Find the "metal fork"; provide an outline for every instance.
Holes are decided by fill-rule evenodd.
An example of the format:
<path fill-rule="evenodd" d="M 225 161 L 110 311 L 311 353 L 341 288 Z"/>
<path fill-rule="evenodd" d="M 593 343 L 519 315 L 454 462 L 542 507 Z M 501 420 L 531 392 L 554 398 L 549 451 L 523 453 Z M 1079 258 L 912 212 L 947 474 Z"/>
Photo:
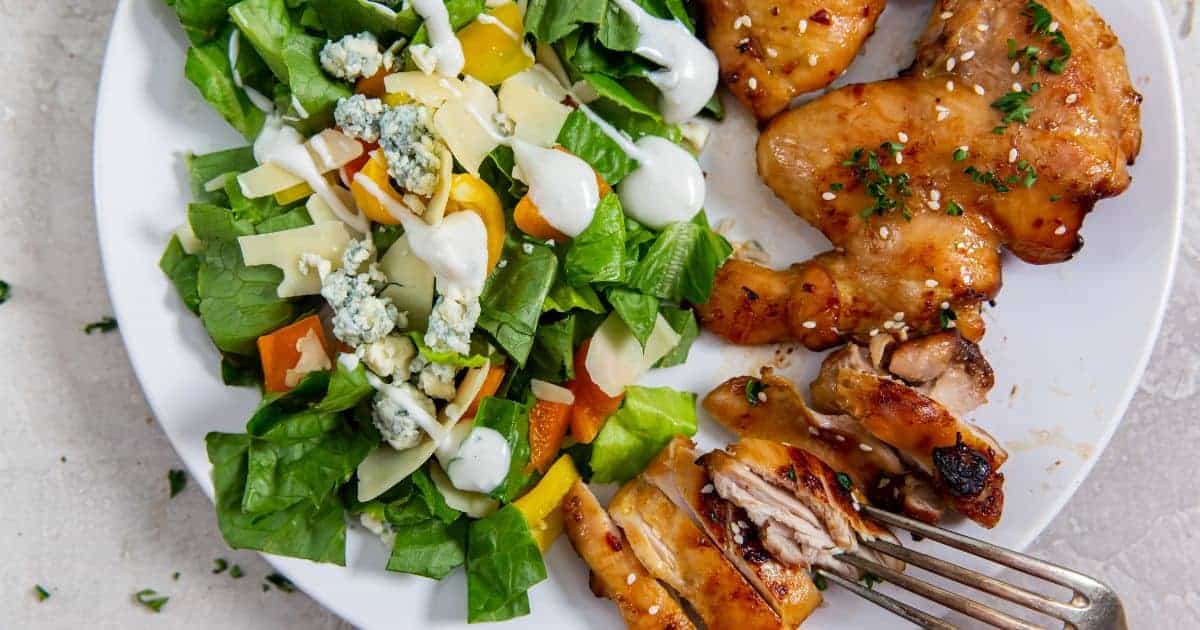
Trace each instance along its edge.
<path fill-rule="evenodd" d="M 1066 628 L 1080 629 L 1127 630 L 1122 602 L 1111 588 L 1092 578 L 1066 568 L 909 518 L 864 505 L 860 510 L 877 520 L 1035 577 L 1043 579 L 1071 590 L 1072 598 L 1065 602 L 1041 595 L 931 556 L 880 540 L 861 543 L 866 547 L 975 589 L 998 597 L 1064 622 Z M 842 555 L 838 559 L 913 593 L 998 628 L 1029 630 L 1042 630 L 1048 627 L 1020 619 L 976 601 L 874 562 L 856 556 Z M 833 582 L 921 627 L 942 630 L 955 630 L 955 626 L 917 608 L 830 572 L 818 568 L 817 573 Z"/>

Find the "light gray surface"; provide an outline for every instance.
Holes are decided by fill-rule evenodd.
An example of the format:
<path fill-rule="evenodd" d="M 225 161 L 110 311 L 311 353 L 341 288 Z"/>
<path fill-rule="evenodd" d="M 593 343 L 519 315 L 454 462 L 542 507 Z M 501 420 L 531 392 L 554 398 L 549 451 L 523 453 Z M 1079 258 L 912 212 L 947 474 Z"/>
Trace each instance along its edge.
<path fill-rule="evenodd" d="M 91 127 L 102 54 L 114 0 L 0 0 L 0 277 L 13 285 L 13 299 L 0 308 L 0 533 L 5 559 L 0 575 L 0 628 L 134 627 L 211 628 L 338 628 L 346 625 L 299 593 L 263 592 L 259 586 L 270 569 L 255 553 L 230 552 L 219 538 L 209 501 L 194 487 L 168 501 L 165 473 L 181 464 L 151 417 L 116 334 L 84 336 L 83 325 L 110 313 L 97 252 L 91 190 Z M 1127 603 L 1132 628 L 1200 628 L 1200 539 L 1200 498 L 1195 489 L 1194 445 L 1200 442 L 1200 222 L 1194 201 L 1185 219 L 1184 242 L 1171 306 L 1150 367 L 1125 421 L 1089 479 L 1032 549 L 1034 553 L 1098 576 L 1118 588 Z M 1195 0 L 1163 0 L 1170 17 L 1183 76 L 1187 122 L 1197 131 L 1196 102 L 1200 101 L 1200 35 L 1191 34 Z M 158 617 L 132 602 L 133 592 L 152 587 L 172 598 Z M 1200 191 L 1200 135 L 1190 134 L 1189 200 Z M 217 556 L 241 565 L 247 575 L 239 580 L 210 572 Z M 33 584 L 46 585 L 53 597 L 40 604 L 32 595 Z"/>

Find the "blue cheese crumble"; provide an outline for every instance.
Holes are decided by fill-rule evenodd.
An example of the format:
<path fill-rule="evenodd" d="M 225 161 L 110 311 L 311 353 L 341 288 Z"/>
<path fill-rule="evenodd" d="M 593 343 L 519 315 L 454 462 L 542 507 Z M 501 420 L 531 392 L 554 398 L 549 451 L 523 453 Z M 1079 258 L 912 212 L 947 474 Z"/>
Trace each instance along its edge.
<path fill-rule="evenodd" d="M 367 271 L 360 273 L 360 269 L 374 254 L 369 240 L 351 242 L 343 254 L 343 268 L 329 273 L 323 278 L 321 293 L 334 311 L 332 321 L 334 336 L 353 347 L 376 342 L 384 338 L 395 328 L 406 324 L 406 320 L 389 298 L 377 294 L 387 283 L 387 279 L 373 264 L 367 265 Z"/>
<path fill-rule="evenodd" d="M 470 354 L 470 336 L 480 315 L 480 306 L 478 298 L 469 297 L 460 293 L 453 293 L 440 295 L 429 318 L 427 331 L 424 338 L 425 344 L 435 351 L 441 352 L 450 351 L 466 356 Z"/>
<path fill-rule="evenodd" d="M 450 400 L 454 398 L 456 393 L 455 377 L 457 369 L 453 365 L 435 362 L 426 364 L 419 372 L 418 381 L 419 388 L 426 394 L 432 398 L 444 400 Z"/>
<path fill-rule="evenodd" d="M 432 113 L 428 107 L 414 102 L 386 109 L 379 121 L 379 141 L 388 165 L 388 172 L 405 191 L 426 197 L 432 196 L 435 190 L 441 165 L 441 155 L 445 148 L 432 130 Z"/>
<path fill-rule="evenodd" d="M 340 40 L 327 42 L 320 52 L 319 59 L 322 67 L 332 76 L 348 81 L 370 77 L 376 74 L 383 64 L 383 57 L 378 40 L 369 31 L 357 34 L 345 35 Z"/>
<path fill-rule="evenodd" d="M 420 443 L 423 433 L 421 426 L 414 414 L 424 413 L 431 417 L 436 417 L 436 407 L 432 400 L 408 382 L 397 382 L 386 388 L 388 392 L 380 391 L 374 396 L 372 414 L 374 424 L 385 441 L 397 451 L 413 447 Z"/>
<path fill-rule="evenodd" d="M 339 99 L 334 112 L 335 123 L 343 132 L 352 137 L 371 143 L 378 141 L 380 134 L 379 120 L 387 108 L 380 99 L 369 98 L 361 94 L 356 94 L 350 97 Z"/>

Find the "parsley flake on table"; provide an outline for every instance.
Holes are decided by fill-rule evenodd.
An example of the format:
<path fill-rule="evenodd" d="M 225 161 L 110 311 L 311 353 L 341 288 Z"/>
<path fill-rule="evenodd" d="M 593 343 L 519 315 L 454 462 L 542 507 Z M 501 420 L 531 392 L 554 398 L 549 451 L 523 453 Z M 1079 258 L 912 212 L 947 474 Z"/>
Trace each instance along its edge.
<path fill-rule="evenodd" d="M 244 572 L 240 566 L 235 564 L 231 568 L 229 572 L 230 576 L 235 579 L 239 579 L 244 576 Z"/>
<path fill-rule="evenodd" d="M 0 279 L 0 304 L 5 303 L 9 298 L 11 293 L 11 289 L 9 283 Z"/>
<path fill-rule="evenodd" d="M 40 585 L 35 585 L 33 589 L 33 593 L 39 602 L 43 602 L 48 599 L 51 595 L 49 591 L 44 587 Z"/>
<path fill-rule="evenodd" d="M 179 469 L 170 469 L 167 474 L 169 485 L 169 497 L 173 498 L 185 489 L 187 481 L 186 475 L 184 471 Z"/>
<path fill-rule="evenodd" d="M 213 574 L 218 574 L 224 572 L 228 567 L 228 562 L 223 558 L 215 558 L 214 561 L 214 568 L 212 571 Z"/>
<path fill-rule="evenodd" d="M 134 597 L 137 602 L 156 613 L 160 612 L 163 607 L 168 603 L 170 597 L 164 596 L 160 596 L 154 589 L 144 589 L 135 593 Z"/>
<path fill-rule="evenodd" d="M 118 327 L 118 323 L 112 316 L 104 316 L 101 320 L 87 324 L 83 330 L 86 334 L 90 335 L 94 332 L 98 332 L 105 333 L 115 331 Z"/>
<path fill-rule="evenodd" d="M 295 586 L 290 580 L 281 574 L 277 573 L 271 573 L 264 578 L 278 589 L 284 592 L 290 593 L 295 591 Z M 264 584 L 265 588 L 268 585 Z"/>

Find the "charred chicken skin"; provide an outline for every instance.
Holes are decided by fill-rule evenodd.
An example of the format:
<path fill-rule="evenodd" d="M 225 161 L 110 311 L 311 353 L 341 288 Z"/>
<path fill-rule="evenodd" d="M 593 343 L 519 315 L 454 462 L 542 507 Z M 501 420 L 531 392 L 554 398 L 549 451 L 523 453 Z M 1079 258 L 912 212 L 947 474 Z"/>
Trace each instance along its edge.
<path fill-rule="evenodd" d="M 978 307 L 1001 288 L 1001 247 L 1035 265 L 1067 261 L 1083 244 L 1078 234 L 1084 218 L 1099 200 L 1121 194 L 1131 183 L 1127 168 L 1140 149 L 1139 94 L 1133 89 L 1118 38 L 1084 0 L 941 0 L 921 41 L 914 66 L 898 79 L 842 88 L 774 118 L 758 139 L 758 170 L 764 181 L 795 213 L 822 231 L 836 249 L 780 272 L 734 259 L 719 272 L 710 302 L 700 308 L 703 323 L 733 343 L 752 344 L 796 340 L 813 349 L 832 348 L 847 337 L 865 342 L 872 332 L 895 330 L 919 336 L 954 326 L 969 340 L 978 341 L 984 331 Z"/>

